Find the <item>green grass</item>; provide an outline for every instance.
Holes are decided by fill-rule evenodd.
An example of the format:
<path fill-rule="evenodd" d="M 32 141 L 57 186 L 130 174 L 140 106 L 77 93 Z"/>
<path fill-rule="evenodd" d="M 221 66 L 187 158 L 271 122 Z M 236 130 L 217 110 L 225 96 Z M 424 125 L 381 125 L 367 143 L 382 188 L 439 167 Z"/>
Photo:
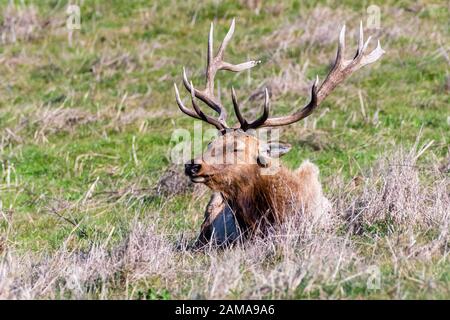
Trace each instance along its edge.
<path fill-rule="evenodd" d="M 358 17 L 357 21 L 347 21 L 349 30 L 355 29 L 359 19 L 365 19 L 369 1 L 292 1 L 288 2 L 266 1 L 258 14 L 244 5 L 245 1 L 184 2 L 159 1 L 152 5 L 145 1 L 83 1 L 82 30 L 74 32 L 73 46 L 69 47 L 65 27 L 36 31 L 35 38 L 2 45 L 0 49 L 0 133 L 3 139 L 0 143 L 0 210 L 11 212 L 11 221 L 0 220 L 0 232 L 8 237 L 8 246 L 21 252 L 52 252 L 59 248 L 75 227 L 52 213 L 50 208 L 63 200 L 73 206 L 59 212 L 79 225 L 72 247 L 87 247 L 93 242 L 106 239 L 114 226 L 113 243 L 126 236 L 129 221 L 136 215 L 144 220 L 161 219 L 174 231 L 195 233 L 199 229 L 207 199 L 194 200 L 190 195 L 177 195 L 168 200 L 162 196 L 149 196 L 139 200 L 117 201 L 95 196 L 84 205 L 80 204 L 98 176 L 95 193 L 117 191 L 132 184 L 151 189 L 170 162 L 167 157 L 172 131 L 177 128 L 193 129 L 193 120 L 180 114 L 174 99 L 173 82 L 181 83 L 181 67 L 185 65 L 197 85 L 201 85 L 209 23 L 214 20 L 216 45 L 225 34 L 232 17 L 237 17 L 236 32 L 227 52 L 230 61 L 241 61 L 248 57 L 264 60 L 263 64 L 251 72 L 251 83 L 246 82 L 247 75 L 219 75 L 224 94 L 232 84 L 237 88 L 242 99 L 266 79 L 278 73 L 291 63 L 311 61 L 305 75 L 312 80 L 316 73 L 323 79 L 336 48 L 336 41 L 330 46 L 308 45 L 308 51 L 297 45 L 282 52 L 279 58 L 273 56 L 274 49 L 264 39 L 289 21 L 294 22 L 321 5 L 349 12 Z M 381 42 L 387 53 L 377 64 L 360 71 L 334 92 L 321 107 L 331 109 L 317 124 L 317 128 L 302 130 L 303 124 L 296 124 L 283 131 L 282 140 L 293 144 L 293 149 L 283 160 L 288 167 L 295 168 L 305 159 L 310 159 L 319 166 L 326 191 L 330 192 L 326 183 L 338 173 L 347 181 L 366 172 L 385 151 L 413 144 L 421 128 L 423 141 L 435 140 L 430 150 L 441 163 L 446 156 L 450 139 L 450 99 L 445 87 L 449 63 L 438 49 L 448 50 L 450 16 L 444 2 L 436 4 L 424 0 L 419 2 L 419 13 L 406 10 L 414 7 L 414 1 L 378 1 L 382 14 Z M 85 111 L 97 117 L 94 122 L 46 132 L 44 141 L 34 135 L 43 125 L 35 122 L 46 108 L 52 110 L 61 106 Z M 139 284 L 133 298 L 162 299 L 183 297 L 183 293 L 171 293 L 162 282 L 150 281 Z M 37 6 L 39 19 L 64 22 L 66 1 L 24 1 Z M 368 293 L 363 283 L 350 281 L 339 295 L 345 298 L 390 298 L 393 292 Z M 304 93 L 292 92 L 272 102 L 273 114 L 288 113 L 307 99 Z M 335 284 L 325 284 L 316 291 L 304 293 L 301 283 L 292 298 L 316 298 L 334 294 Z M 402 18 L 417 18 L 421 27 L 418 33 L 411 32 L 389 13 L 402 8 Z M 422 292 L 409 282 L 409 298 L 448 298 L 448 291 Z M 449 284 L 450 265 L 448 259 L 433 266 L 439 282 Z M 127 123 L 117 120 L 117 114 L 125 115 L 141 107 L 147 113 Z M 383 271 L 385 281 L 398 281 L 390 264 Z M 397 37 L 386 35 L 385 30 L 397 26 L 402 30 Z M 363 117 L 357 91 L 362 91 L 367 119 Z M 384 233 L 383 226 L 370 226 L 366 233 Z M 116 64 L 106 63 L 125 54 L 127 58 Z M 7 129 L 12 130 L 20 139 L 10 139 Z M 132 146 L 135 138 L 137 162 L 133 159 Z M 224 95 L 228 110 L 232 114 L 228 95 Z M 359 242 L 367 243 L 372 240 L 356 236 Z M 378 125 L 371 122 L 378 109 Z M 348 41 L 349 50 L 355 46 L 354 39 Z M 9 1 L 0 1 L 0 7 L 4 9 Z"/>

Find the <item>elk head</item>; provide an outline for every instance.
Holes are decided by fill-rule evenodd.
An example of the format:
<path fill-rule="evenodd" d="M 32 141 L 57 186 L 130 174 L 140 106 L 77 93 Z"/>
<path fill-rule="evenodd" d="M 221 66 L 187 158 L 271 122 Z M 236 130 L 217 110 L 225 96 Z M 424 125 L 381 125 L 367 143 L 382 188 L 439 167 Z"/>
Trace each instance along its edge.
<path fill-rule="evenodd" d="M 178 89 L 175 83 L 176 101 L 181 111 L 189 116 L 206 122 L 213 125 L 219 130 L 220 134 L 218 138 L 210 143 L 204 154 L 188 162 L 185 166 L 185 173 L 194 183 L 204 183 L 214 190 L 224 192 L 233 187 L 250 184 L 260 176 L 261 169 L 270 166 L 273 159 L 281 156 L 289 151 L 290 146 L 278 143 L 266 143 L 250 133 L 258 128 L 283 126 L 294 123 L 310 115 L 331 92 L 336 86 L 342 82 L 358 69 L 379 59 L 384 52 L 379 43 L 372 52 L 366 53 L 370 38 L 364 43 L 362 22 L 360 26 L 358 49 L 353 59 L 348 60 L 344 59 L 345 49 L 345 24 L 340 33 L 336 61 L 321 85 L 317 76 L 311 88 L 311 97 L 309 102 L 302 108 L 287 116 L 269 118 L 269 92 L 265 88 L 265 98 L 262 115 L 253 122 L 248 122 L 241 114 L 235 91 L 232 86 L 231 93 L 234 110 L 240 125 L 231 127 L 226 124 L 227 113 L 219 98 L 214 95 L 214 81 L 217 71 L 224 70 L 235 72 L 246 70 L 258 65 L 261 61 L 250 61 L 239 64 L 231 64 L 223 60 L 225 50 L 234 32 L 235 20 L 233 19 L 229 30 L 218 50 L 217 55 L 213 56 L 213 23 L 210 29 L 208 43 L 206 78 L 206 87 L 202 90 L 195 88 L 192 82 L 188 80 L 185 69 L 183 67 L 183 83 L 186 89 L 190 93 L 193 110 L 187 108 L 181 100 Z M 216 118 L 205 114 L 196 103 L 198 99 L 219 114 Z"/>

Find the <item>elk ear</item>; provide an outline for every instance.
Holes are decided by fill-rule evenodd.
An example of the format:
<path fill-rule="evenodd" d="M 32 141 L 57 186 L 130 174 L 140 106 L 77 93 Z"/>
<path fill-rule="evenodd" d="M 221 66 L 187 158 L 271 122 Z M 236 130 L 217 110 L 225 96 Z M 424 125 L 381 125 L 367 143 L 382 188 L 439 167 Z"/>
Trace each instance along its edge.
<path fill-rule="evenodd" d="M 290 144 L 278 142 L 270 142 L 268 143 L 269 149 L 268 154 L 272 157 L 274 158 L 283 156 L 284 155 L 291 150 L 292 146 Z"/>

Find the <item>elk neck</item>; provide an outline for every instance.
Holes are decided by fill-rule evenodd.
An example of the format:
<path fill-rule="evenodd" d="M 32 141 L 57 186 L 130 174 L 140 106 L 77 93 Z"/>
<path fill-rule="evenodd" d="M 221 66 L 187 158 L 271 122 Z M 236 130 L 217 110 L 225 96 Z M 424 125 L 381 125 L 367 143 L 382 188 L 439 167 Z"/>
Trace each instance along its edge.
<path fill-rule="evenodd" d="M 232 180 L 227 187 L 220 191 L 223 196 L 235 213 L 239 221 L 243 221 L 247 227 L 252 227 L 262 219 L 269 223 L 280 222 L 286 210 L 288 210 L 289 204 L 295 203 L 297 199 L 292 197 L 296 182 L 294 180 L 292 174 L 287 169 L 283 168 L 275 175 L 262 175 L 259 169 L 252 168 L 242 172 L 241 178 Z"/>

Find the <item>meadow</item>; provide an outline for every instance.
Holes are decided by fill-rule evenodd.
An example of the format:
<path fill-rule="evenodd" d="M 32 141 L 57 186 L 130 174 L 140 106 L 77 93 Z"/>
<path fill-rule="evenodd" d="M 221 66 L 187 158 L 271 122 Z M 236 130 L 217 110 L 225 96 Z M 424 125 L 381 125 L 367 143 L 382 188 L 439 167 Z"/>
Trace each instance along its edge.
<path fill-rule="evenodd" d="M 216 45 L 225 35 L 232 18 L 236 18 L 236 32 L 227 50 L 228 61 L 263 60 L 252 72 L 219 74 L 221 96 L 230 113 L 232 108 L 229 90 L 233 84 L 244 103 L 244 114 L 253 119 L 261 111 L 262 90 L 267 87 L 271 96 L 273 115 L 286 115 L 305 103 L 316 74 L 323 79 L 335 57 L 339 28 L 346 22 L 348 53 L 354 49 L 360 20 L 366 26 L 373 12 L 368 1 L 143 1 L 80 1 L 81 29 L 67 30 L 67 1 L 0 1 L 0 298 L 5 299 L 381 299 L 450 299 L 450 99 L 449 47 L 450 39 L 450 7 L 446 1 L 376 1 L 380 13 L 379 28 L 366 28 L 366 34 L 380 40 L 386 53 L 379 61 L 355 73 L 306 120 L 281 129 L 281 139 L 294 147 L 282 160 L 288 168 L 297 168 L 306 158 L 318 165 L 325 194 L 333 204 L 334 226 L 325 232 L 308 220 L 289 221 L 273 235 L 225 250 L 194 252 L 187 248 L 197 235 L 211 191 L 188 182 L 182 166 L 171 163 L 172 133 L 181 128 L 194 132 L 194 120 L 180 113 L 175 101 L 173 82 L 181 86 L 183 65 L 196 83 L 203 84 L 209 23 L 214 22 Z"/>

